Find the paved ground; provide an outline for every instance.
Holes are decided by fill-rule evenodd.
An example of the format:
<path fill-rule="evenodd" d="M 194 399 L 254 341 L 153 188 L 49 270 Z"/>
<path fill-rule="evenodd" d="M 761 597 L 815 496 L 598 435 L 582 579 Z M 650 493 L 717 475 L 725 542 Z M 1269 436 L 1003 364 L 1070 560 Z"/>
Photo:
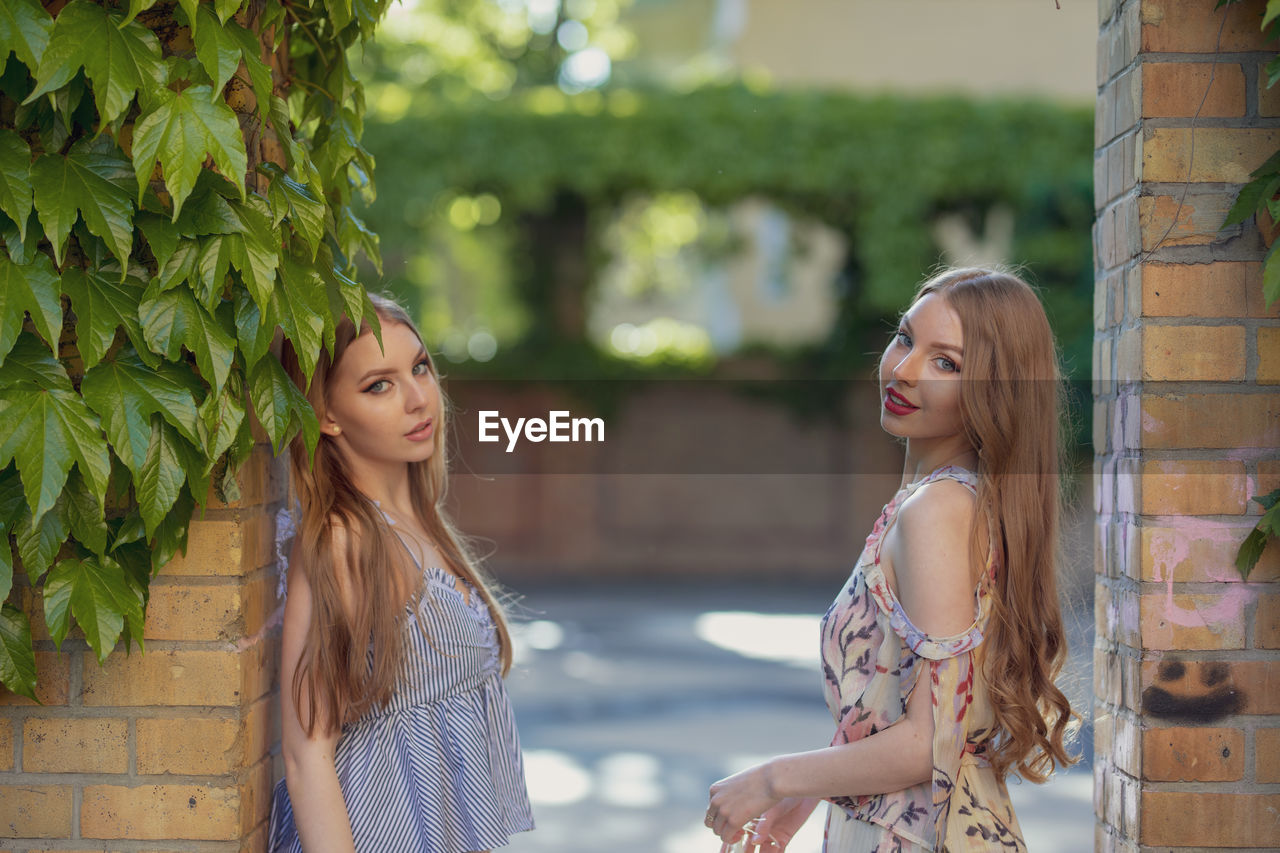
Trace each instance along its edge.
<path fill-rule="evenodd" d="M 833 726 L 822 699 L 816 662 L 817 620 L 840 585 L 789 587 L 743 584 L 729 591 L 712 585 L 664 583 L 660 585 L 524 586 L 517 610 L 519 658 L 509 684 L 522 735 L 538 830 L 516 838 L 504 851 L 522 853 L 716 853 L 719 844 L 701 824 L 709 783 L 764 757 L 827 745 Z M 1077 853 L 1093 848 L 1092 778 L 1086 762 L 1043 787 L 1017 783 L 1011 792 L 1032 853 Z M 1072 650 L 1068 689 L 1074 704 L 1087 703 L 1091 681 L 1092 607 L 1082 603 L 1071 608 Z M 821 848 L 821 822 L 815 816 L 788 849 L 794 853 L 813 853 Z M 1085 729 L 1080 750 L 1086 757 L 1092 754 L 1091 730 Z"/>

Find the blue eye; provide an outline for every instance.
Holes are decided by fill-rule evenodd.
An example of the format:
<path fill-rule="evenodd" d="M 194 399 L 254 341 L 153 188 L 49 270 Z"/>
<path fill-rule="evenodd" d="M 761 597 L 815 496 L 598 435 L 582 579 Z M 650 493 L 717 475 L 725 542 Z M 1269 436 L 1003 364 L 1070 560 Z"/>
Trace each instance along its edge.
<path fill-rule="evenodd" d="M 904 345 L 910 347 L 912 342 L 910 335 L 904 330 L 899 329 L 895 334 L 895 337 Z"/>
<path fill-rule="evenodd" d="M 940 357 L 936 359 L 936 361 L 941 369 L 947 372 L 958 372 L 958 367 L 951 359 L 944 357 Z"/>
<path fill-rule="evenodd" d="M 387 384 L 387 380 L 378 380 L 363 390 L 367 393 L 381 393 L 384 389 L 380 386 L 384 386 Z"/>
<path fill-rule="evenodd" d="M 430 363 L 429 359 L 424 359 L 416 364 L 415 365 L 413 371 L 415 375 L 422 375 L 430 373 Z"/>

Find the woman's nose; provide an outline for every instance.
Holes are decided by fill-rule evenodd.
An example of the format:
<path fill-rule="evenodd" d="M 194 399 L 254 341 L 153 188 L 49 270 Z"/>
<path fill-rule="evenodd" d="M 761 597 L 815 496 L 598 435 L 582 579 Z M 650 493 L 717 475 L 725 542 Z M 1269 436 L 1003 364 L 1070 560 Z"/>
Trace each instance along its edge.
<path fill-rule="evenodd" d="M 429 397 L 429 390 L 417 381 L 412 381 L 407 384 L 407 389 L 405 397 L 406 408 L 410 410 L 421 408 L 426 405 Z"/>
<path fill-rule="evenodd" d="M 917 376 L 918 370 L 915 360 L 912 353 L 908 351 L 897 363 L 893 368 L 892 373 L 893 377 L 899 381 L 909 384 L 913 384 Z"/>

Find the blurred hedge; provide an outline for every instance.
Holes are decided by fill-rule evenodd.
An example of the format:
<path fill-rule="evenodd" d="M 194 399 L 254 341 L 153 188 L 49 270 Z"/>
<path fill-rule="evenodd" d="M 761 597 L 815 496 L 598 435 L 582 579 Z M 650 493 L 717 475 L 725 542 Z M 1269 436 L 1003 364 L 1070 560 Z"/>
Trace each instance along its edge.
<path fill-rule="evenodd" d="M 554 90 L 538 90 L 502 101 L 459 105 L 419 99 L 396 121 L 369 120 L 364 141 L 377 160 L 380 197 L 368 214 L 389 258 L 421 238 L 423 205 L 445 193 L 492 193 L 502 201 L 503 216 L 547 210 L 566 193 L 582 198 L 590 209 L 614 205 L 632 193 L 691 190 L 711 205 L 727 204 L 749 195 L 764 196 L 790 211 L 817 218 L 847 235 L 851 252 L 842 282 L 841 319 L 831 340 L 819 347 L 828 366 L 864 360 L 869 331 L 900 310 L 916 283 L 941 258 L 930 229 L 938 214 L 957 211 L 971 218 L 979 236 L 984 213 L 994 204 L 1008 205 L 1016 219 L 1012 261 L 1028 265 L 1029 277 L 1041 286 L 1073 374 L 1088 376 L 1092 302 L 1092 110 L 1028 101 L 866 96 L 828 92 L 759 93 L 735 86 L 680 93 L 619 91 L 567 97 Z"/>

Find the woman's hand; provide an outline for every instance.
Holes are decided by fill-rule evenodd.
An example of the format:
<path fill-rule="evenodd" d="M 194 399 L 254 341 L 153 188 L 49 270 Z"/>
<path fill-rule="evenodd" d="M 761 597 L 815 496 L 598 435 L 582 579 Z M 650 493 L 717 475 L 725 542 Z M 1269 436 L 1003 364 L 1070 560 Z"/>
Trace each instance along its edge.
<path fill-rule="evenodd" d="M 720 853 L 783 853 L 795 834 L 812 813 L 819 801 L 817 798 L 787 798 L 780 801 L 757 819 L 748 823 L 744 830 L 748 836 L 740 848 L 735 849 L 732 845 L 737 842 L 739 833 L 730 841 L 722 844 Z"/>
<path fill-rule="evenodd" d="M 732 842 L 740 835 L 743 828 L 750 820 L 765 813 L 778 803 L 779 799 L 774 793 L 770 775 L 770 765 L 766 762 L 716 782 L 710 787 L 710 802 L 705 824 L 726 843 Z"/>
<path fill-rule="evenodd" d="M 753 835 L 743 853 L 776 853 L 785 849 L 796 833 L 809 817 L 819 802 L 818 798 L 787 798 L 780 801 L 766 812 L 758 821 Z"/>

